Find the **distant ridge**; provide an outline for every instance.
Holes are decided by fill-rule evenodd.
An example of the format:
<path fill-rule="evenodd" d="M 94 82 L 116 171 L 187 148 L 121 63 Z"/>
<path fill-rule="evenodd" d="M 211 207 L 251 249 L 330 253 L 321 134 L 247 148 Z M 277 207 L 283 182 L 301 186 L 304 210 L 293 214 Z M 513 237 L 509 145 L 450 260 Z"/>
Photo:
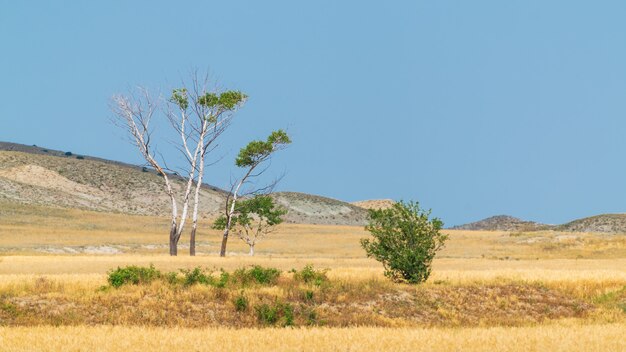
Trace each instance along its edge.
<path fill-rule="evenodd" d="M 533 231 L 550 229 L 552 225 L 548 225 L 530 221 L 526 221 L 507 215 L 499 215 L 491 217 L 479 221 L 452 227 L 452 229 L 465 230 L 499 231 Z"/>
<path fill-rule="evenodd" d="M 150 168 L 69 152 L 59 151 L 37 146 L 31 146 L 14 143 L 0 142 L 0 206 L 9 207 L 13 203 L 91 210 L 118 213 L 165 216 L 169 214 L 169 200 L 164 192 L 161 178 Z M 278 192 L 273 195 L 279 204 L 287 210 L 286 222 L 299 223 L 345 225 L 362 225 L 366 223 L 367 211 L 351 204 L 330 198 L 295 192 Z M 215 218 L 223 209 L 224 191 L 216 187 L 204 184 L 200 193 L 201 201 L 200 216 L 204 218 Z M 173 188 L 181 190 L 184 186 L 183 179 L 173 174 Z"/>
<path fill-rule="evenodd" d="M 626 214 L 603 214 L 575 220 L 557 227 L 557 230 L 575 232 L 592 232 L 615 233 L 626 233 Z"/>

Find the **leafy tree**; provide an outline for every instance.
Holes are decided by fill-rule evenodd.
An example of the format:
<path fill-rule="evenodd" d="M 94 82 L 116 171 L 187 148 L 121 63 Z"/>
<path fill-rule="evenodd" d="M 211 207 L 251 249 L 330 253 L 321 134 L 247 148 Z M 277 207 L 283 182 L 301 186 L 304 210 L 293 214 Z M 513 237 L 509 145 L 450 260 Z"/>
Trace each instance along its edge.
<path fill-rule="evenodd" d="M 194 71 L 190 83 L 183 83 L 184 87 L 173 90 L 170 98 L 166 100 L 153 96 L 145 89 L 139 88 L 137 92 L 130 92 L 124 95 L 115 95 L 112 99 L 111 108 L 114 114 L 113 122 L 124 129 L 145 160 L 163 180 L 164 189 L 170 200 L 171 215 L 169 239 L 169 247 L 170 255 L 175 256 L 178 252 L 178 243 L 183 232 L 190 210 L 190 203 L 193 191 L 192 226 L 190 244 L 190 255 L 195 255 L 195 237 L 198 215 L 199 195 L 203 180 L 205 160 L 208 153 L 214 149 L 216 141 L 229 125 L 234 113 L 245 103 L 247 96 L 241 92 L 229 90 L 220 92 L 208 91 L 211 85 L 206 76 L 202 81 Z M 157 152 L 156 141 L 153 134 L 153 119 L 164 116 L 168 119 L 175 132 L 180 136 L 180 141 L 174 145 L 184 156 L 188 165 L 178 172 L 169 169 L 161 153 Z M 178 187 L 174 184 L 176 175 L 181 175 L 184 187 Z"/>
<path fill-rule="evenodd" d="M 231 228 L 238 236 L 243 241 L 250 247 L 249 255 L 253 257 L 255 246 L 258 242 L 272 232 L 275 226 L 283 222 L 282 216 L 286 214 L 286 210 L 276 206 L 272 197 L 265 195 L 257 195 L 252 198 L 239 201 L 235 207 L 235 212 L 231 219 Z M 225 215 L 221 215 L 214 223 L 213 228 L 223 230 L 226 228 L 228 221 Z"/>
<path fill-rule="evenodd" d="M 385 269 L 385 275 L 394 281 L 416 284 L 427 280 L 431 272 L 432 261 L 436 254 L 443 246 L 448 236 L 442 233 L 443 222 L 437 218 L 429 219 L 430 211 L 421 211 L 417 202 L 398 202 L 388 209 L 369 210 L 369 223 L 366 229 L 374 237 L 370 239 L 361 239 L 361 244 L 368 256 L 374 258 L 382 263 Z"/>
<path fill-rule="evenodd" d="M 265 141 L 261 140 L 255 140 L 250 142 L 244 147 L 240 151 L 235 161 L 236 166 L 245 170 L 244 175 L 231 185 L 231 191 L 227 193 L 227 198 L 225 204 L 225 211 L 223 217 L 223 235 L 220 253 L 222 257 L 226 255 L 226 248 L 230 230 L 233 225 L 233 218 L 237 212 L 237 205 L 239 197 L 246 194 L 252 194 L 256 195 L 271 190 L 273 185 L 260 189 L 251 190 L 246 192 L 242 192 L 242 186 L 248 183 L 254 178 L 262 174 L 267 168 L 256 171 L 259 166 L 270 159 L 275 152 L 284 149 L 291 143 L 291 139 L 285 131 L 279 129 L 271 133 Z"/>
<path fill-rule="evenodd" d="M 204 175 L 206 155 L 214 148 L 213 144 L 228 127 L 235 112 L 244 104 L 248 97 L 243 92 L 230 90 L 221 92 L 207 92 L 206 87 L 210 84 L 206 76 L 203 82 L 198 81 L 198 77 L 193 75 L 190 91 L 184 87 L 173 90 L 169 102 L 173 106 L 168 106 L 167 114 L 172 126 L 181 137 L 181 144 L 178 149 L 182 152 L 189 165 L 190 175 L 187 180 L 187 190 L 183 198 L 183 208 L 180 227 L 181 231 L 187 216 L 190 193 L 195 180 L 195 188 L 192 212 L 192 221 L 190 239 L 190 256 L 196 256 L 196 234 L 198 223 L 198 215 L 200 195 Z M 195 142 L 195 147 L 189 145 Z"/>

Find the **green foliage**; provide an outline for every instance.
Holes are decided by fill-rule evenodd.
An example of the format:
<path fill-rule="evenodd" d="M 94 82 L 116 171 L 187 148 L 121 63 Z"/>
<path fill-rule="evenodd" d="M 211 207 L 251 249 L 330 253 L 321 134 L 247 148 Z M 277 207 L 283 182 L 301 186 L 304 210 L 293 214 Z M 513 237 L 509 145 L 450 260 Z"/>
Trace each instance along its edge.
<path fill-rule="evenodd" d="M 68 152 L 70 151 L 64 153 L 66 154 L 63 155 L 68 156 L 72 156 L 73 155 L 72 152 Z"/>
<path fill-rule="evenodd" d="M 272 285 L 276 284 L 277 280 L 280 275 L 280 270 L 273 268 L 265 268 L 259 265 L 255 265 L 248 269 L 244 268 L 237 269 L 233 274 L 233 279 L 243 285 L 246 285 L 250 283 L 256 283 L 264 285 Z"/>
<path fill-rule="evenodd" d="M 189 104 L 187 94 L 187 89 L 185 88 L 181 88 L 179 89 L 174 89 L 170 98 L 170 102 L 171 102 L 177 105 L 181 110 L 185 110 L 187 109 Z"/>
<path fill-rule="evenodd" d="M 232 224 L 250 228 L 255 220 L 263 227 L 268 226 L 274 226 L 283 222 L 282 216 L 288 212 L 284 209 L 276 206 L 272 197 L 265 195 L 258 195 L 252 198 L 238 201 L 235 208 L 237 215 L 233 217 Z"/>
<path fill-rule="evenodd" d="M 283 217 L 288 211 L 276 205 L 272 197 L 265 195 L 258 195 L 251 198 L 238 201 L 235 206 L 235 210 L 234 214 L 231 218 L 231 228 L 245 234 L 247 238 L 253 242 L 260 238 L 270 231 L 272 227 L 283 222 Z M 212 223 L 212 228 L 220 230 L 225 229 L 228 223 L 226 215 L 221 215 Z"/>
<path fill-rule="evenodd" d="M 209 285 L 213 282 L 213 278 L 209 275 L 205 274 L 200 267 L 196 267 L 190 270 L 180 269 L 184 276 L 183 283 L 184 286 L 191 286 L 197 284 Z"/>
<path fill-rule="evenodd" d="M 222 215 L 220 215 L 213 223 L 211 226 L 212 229 L 220 230 L 224 230 L 226 228 L 227 224 L 227 220 L 226 216 Z"/>
<path fill-rule="evenodd" d="M 225 111 L 229 111 L 233 110 L 243 104 L 248 96 L 239 91 L 225 91 L 220 94 L 212 93 L 207 93 L 199 97 L 198 98 L 198 104 L 208 108 L 214 108 L 218 110 L 217 114 Z"/>
<path fill-rule="evenodd" d="M 241 312 L 245 311 L 247 310 L 249 305 L 249 301 L 247 297 L 243 294 L 243 290 L 233 301 L 236 311 Z"/>
<path fill-rule="evenodd" d="M 282 130 L 278 130 L 272 132 L 265 141 L 257 140 L 252 141 L 245 147 L 241 149 L 235 161 L 236 166 L 241 167 L 250 167 L 256 165 L 269 158 L 272 153 L 286 146 L 292 142 L 286 132 Z"/>
<path fill-rule="evenodd" d="M 294 269 L 294 279 L 308 284 L 313 284 L 316 286 L 321 286 L 323 283 L 328 282 L 328 278 L 326 274 L 328 271 L 328 269 L 320 270 L 315 270 L 312 264 L 307 264 L 302 270 L 298 271 Z"/>
<path fill-rule="evenodd" d="M 368 256 L 374 258 L 382 263 L 385 269 L 385 275 L 394 281 L 417 284 L 427 280 L 431 272 L 431 266 L 434 256 L 443 246 L 448 236 L 442 233 L 443 222 L 437 218 L 429 219 L 430 211 L 424 211 L 420 210 L 418 203 L 412 202 L 407 203 L 399 202 L 389 209 L 369 210 L 369 224 L 366 228 L 372 235 L 373 239 L 362 239 L 361 244 Z"/>
<path fill-rule="evenodd" d="M 80 160 L 84 160 L 86 158 L 84 156 L 78 155 L 80 156 L 76 156 L 76 159 Z"/>
<path fill-rule="evenodd" d="M 175 272 L 167 272 L 163 277 L 167 283 L 171 285 L 175 285 L 179 283 L 178 274 Z"/>
<path fill-rule="evenodd" d="M 265 304 L 260 304 L 255 306 L 256 311 L 258 320 L 264 324 L 273 325 L 277 323 L 281 320 L 283 321 L 283 326 L 294 326 L 294 312 L 293 308 L 290 304 L 286 303 L 282 303 L 277 301 L 273 305 Z"/>
<path fill-rule="evenodd" d="M 306 290 L 303 295 L 305 300 L 310 301 L 312 301 L 314 297 L 314 292 L 310 290 Z"/>
<path fill-rule="evenodd" d="M 222 270 L 220 274 L 220 278 L 216 281 L 212 285 L 218 288 L 225 288 L 228 283 L 230 279 L 230 275 L 229 273 Z"/>
<path fill-rule="evenodd" d="M 123 268 L 118 267 L 117 269 L 113 270 L 108 273 L 108 281 L 110 285 L 117 288 L 123 285 L 128 284 L 138 285 L 141 284 L 149 283 L 161 277 L 161 273 L 152 264 L 149 267 L 127 266 Z"/>
<path fill-rule="evenodd" d="M 237 226 L 250 227 L 255 219 L 263 226 L 274 226 L 283 222 L 282 216 L 288 212 L 285 209 L 277 207 L 272 197 L 265 195 L 257 195 L 255 197 L 238 201 L 235 206 L 235 212 L 231 219 L 231 229 Z M 227 219 L 223 214 L 212 223 L 212 229 L 224 230 L 227 225 Z"/>

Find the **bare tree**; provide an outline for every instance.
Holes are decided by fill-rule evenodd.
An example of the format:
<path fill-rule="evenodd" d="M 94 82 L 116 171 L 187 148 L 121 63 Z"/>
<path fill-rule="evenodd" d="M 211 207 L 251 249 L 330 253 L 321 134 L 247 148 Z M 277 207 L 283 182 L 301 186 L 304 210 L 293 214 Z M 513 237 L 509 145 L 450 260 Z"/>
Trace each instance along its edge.
<path fill-rule="evenodd" d="M 195 256 L 195 243 L 198 221 L 199 199 L 203 181 L 206 157 L 208 153 L 216 147 L 215 142 L 230 124 L 235 111 L 245 102 L 248 96 L 238 91 L 231 91 L 217 92 L 216 90 L 208 91 L 210 82 L 206 75 L 201 81 L 195 72 L 189 89 L 185 88 L 175 89 L 169 101 L 168 117 L 172 126 L 181 135 L 181 151 L 187 160 L 190 170 L 197 171 L 196 184 L 193 203 L 192 218 L 192 226 L 190 238 L 190 255 Z M 195 142 L 195 148 L 193 153 L 188 146 Z M 192 185 L 193 178 L 188 178 L 188 187 Z"/>
<path fill-rule="evenodd" d="M 191 92 L 186 88 L 174 89 L 165 113 L 172 126 L 180 136 L 180 145 L 176 146 L 185 156 L 188 166 L 180 175 L 184 175 L 185 185 L 181 193 L 177 193 L 174 189 L 169 171 L 164 161 L 158 163 L 152 143 L 152 132 L 150 124 L 154 116 L 161 111 L 162 99 L 151 97 L 147 90 L 139 88 L 139 94 L 117 95 L 113 97 L 112 109 L 114 113 L 116 123 L 126 129 L 131 138 L 148 164 L 153 167 L 164 180 L 165 190 L 171 201 L 171 224 L 169 240 L 170 255 L 176 256 L 178 244 L 188 217 L 190 197 L 195 184 L 195 190 L 192 214 L 192 228 L 190 254 L 195 256 L 195 236 L 197 225 L 200 190 L 202 186 L 206 156 L 214 142 L 228 125 L 234 111 L 244 103 L 246 96 L 239 91 L 211 92 L 206 91 L 208 80 L 204 80 L 202 86 L 194 74 Z M 182 203 L 182 208 L 179 213 L 178 197 Z"/>
<path fill-rule="evenodd" d="M 241 188 L 252 180 L 265 172 L 267 168 L 258 170 L 258 167 L 270 159 L 275 152 L 283 149 L 292 142 L 286 132 L 282 130 L 278 130 L 271 133 L 265 141 L 257 140 L 251 142 L 245 147 L 241 149 L 235 161 L 236 166 L 243 168 L 245 172 L 242 177 L 232 183 L 231 189 L 226 198 L 224 213 L 213 225 L 213 228 L 224 230 L 220 252 L 220 256 L 224 257 L 226 253 L 227 242 L 234 218 L 237 213 L 237 201 L 242 195 L 251 195 L 263 193 L 269 189 L 273 188 L 274 184 L 264 187 L 243 192 Z"/>

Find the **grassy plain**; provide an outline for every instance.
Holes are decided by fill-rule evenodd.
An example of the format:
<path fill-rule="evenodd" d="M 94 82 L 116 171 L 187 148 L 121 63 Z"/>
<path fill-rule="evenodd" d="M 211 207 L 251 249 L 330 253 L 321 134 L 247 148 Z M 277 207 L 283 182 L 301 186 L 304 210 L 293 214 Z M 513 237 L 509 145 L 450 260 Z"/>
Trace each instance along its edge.
<path fill-rule="evenodd" d="M 416 288 L 387 282 L 379 264 L 365 257 L 358 241 L 368 234 L 360 227 L 286 224 L 257 247 L 257 257 L 246 257 L 247 248 L 235 238 L 231 238 L 229 258 L 216 257 L 219 233 L 208 229 L 208 219 L 203 219 L 198 257 L 186 257 L 183 237 L 179 258 L 166 256 L 167 219 L 41 207 L 0 205 L 0 351 L 48 350 L 52 351 L 145 350 L 165 351 L 170 349 L 240 351 L 250 350 L 307 351 L 409 350 L 414 351 L 494 350 L 511 351 L 626 351 L 623 335 L 626 330 L 626 235 L 545 232 L 527 233 L 448 231 L 451 240 L 435 262 L 432 276 L 427 283 Z M 212 287 L 173 288 L 163 283 L 103 290 L 108 271 L 121 265 L 151 265 L 164 272 L 197 267 L 230 272 L 247 265 L 260 265 L 282 269 L 281 280 L 274 286 L 245 287 L 251 305 L 278 300 L 294 305 L 296 313 L 314 307 L 321 323 L 308 327 L 303 317 L 296 317 L 297 328 L 259 327 L 254 310 L 238 317 L 231 302 L 244 288 L 217 289 Z M 327 289 L 310 287 L 294 281 L 288 270 L 306 265 L 330 269 L 327 274 L 332 284 Z M 299 293 L 313 290 L 315 299 L 306 302 Z"/>

